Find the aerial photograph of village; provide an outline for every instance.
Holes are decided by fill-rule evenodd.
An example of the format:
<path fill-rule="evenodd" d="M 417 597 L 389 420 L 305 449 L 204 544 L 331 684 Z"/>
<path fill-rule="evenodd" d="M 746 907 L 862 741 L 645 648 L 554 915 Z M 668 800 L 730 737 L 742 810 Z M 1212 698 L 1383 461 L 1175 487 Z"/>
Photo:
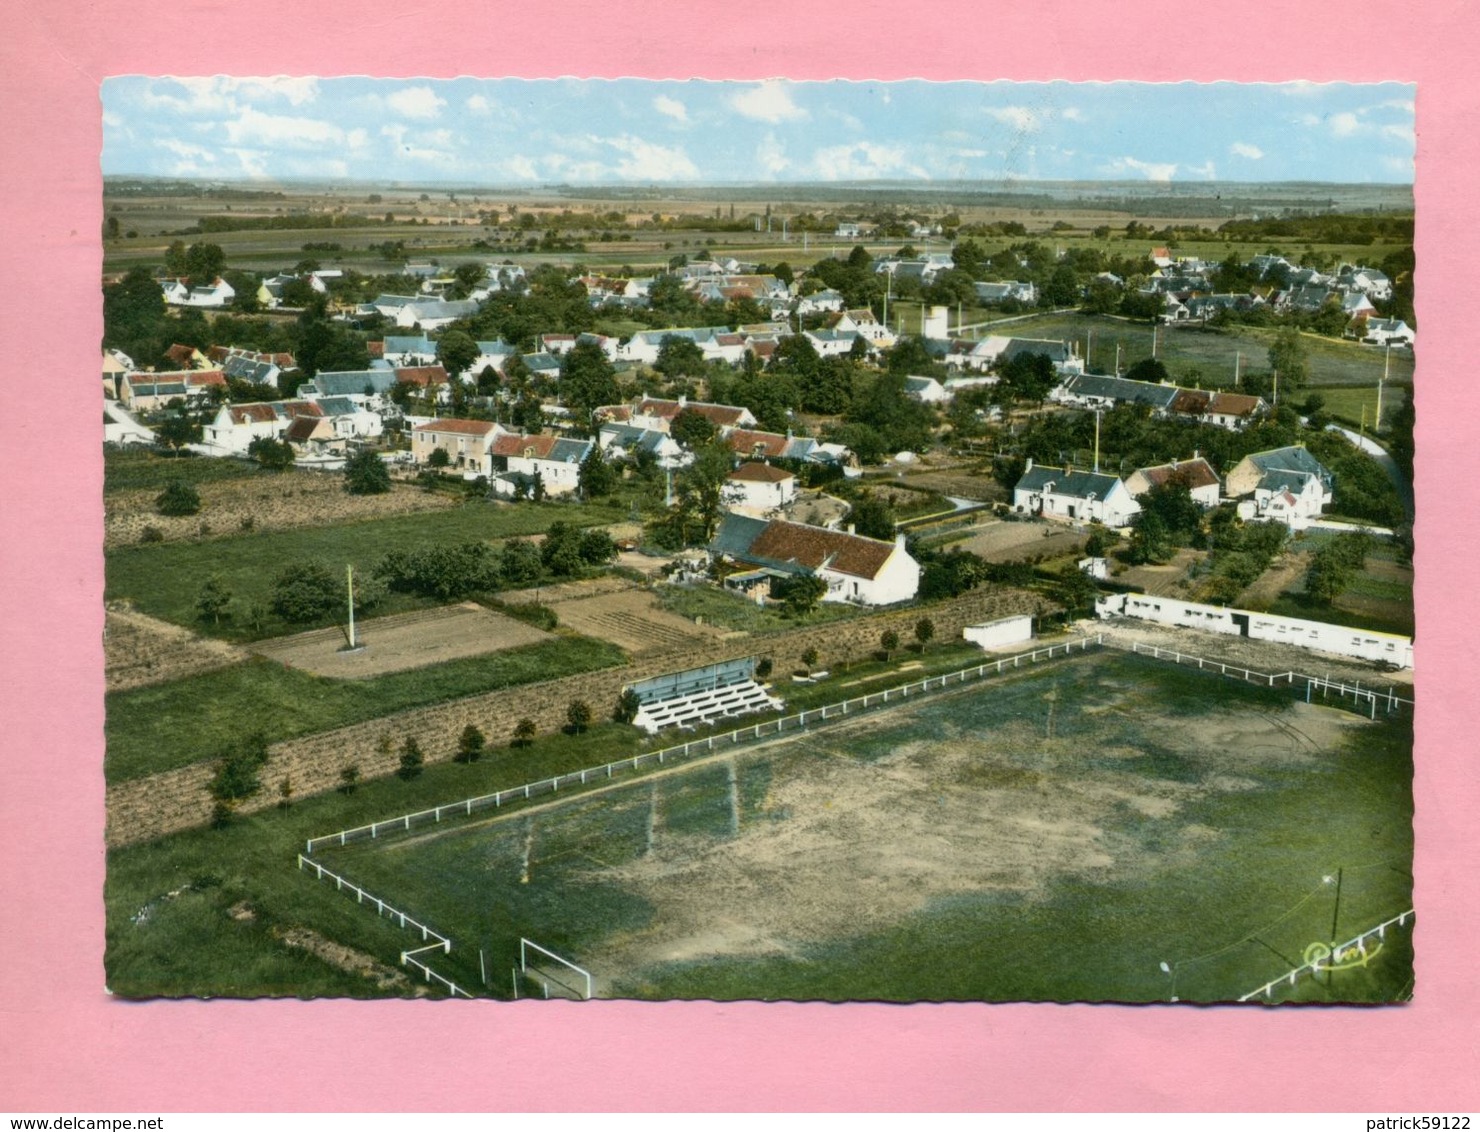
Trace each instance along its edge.
<path fill-rule="evenodd" d="M 1406 84 L 871 82 L 168 77 L 117 76 L 102 82 L 107 990 L 121 998 L 601 999 L 871 1002 L 1402 1003 L 1415 997 L 1413 867 L 1414 86 Z"/>

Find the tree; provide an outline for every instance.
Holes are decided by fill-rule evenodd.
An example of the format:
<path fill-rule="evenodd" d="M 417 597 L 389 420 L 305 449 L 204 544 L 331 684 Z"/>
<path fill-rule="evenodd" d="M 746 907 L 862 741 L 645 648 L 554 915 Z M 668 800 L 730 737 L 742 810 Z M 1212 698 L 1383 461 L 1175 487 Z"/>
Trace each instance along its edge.
<path fill-rule="evenodd" d="M 1131 365 L 1124 374 L 1125 379 L 1156 383 L 1164 383 L 1169 381 L 1169 374 L 1165 366 L 1158 358 L 1144 358 Z"/>
<path fill-rule="evenodd" d="M 345 490 L 352 494 L 361 495 L 382 494 L 391 491 L 391 482 L 389 470 L 384 462 L 376 452 L 365 449 L 348 458 L 344 468 Z"/>
<path fill-rule="evenodd" d="M 1306 349 L 1298 331 L 1294 329 L 1284 329 L 1278 333 L 1268 352 L 1268 361 L 1271 368 L 1278 376 L 1279 381 L 1287 395 L 1302 387 L 1307 375 Z"/>
<path fill-rule="evenodd" d="M 516 587 L 534 584 L 542 575 L 543 565 L 540 549 L 527 539 L 514 538 L 507 541 L 500 552 L 499 569 L 505 584 Z"/>
<path fill-rule="evenodd" d="M 419 745 L 414 737 L 408 736 L 404 741 L 398 767 L 397 774 L 403 781 L 410 781 L 421 774 L 425 758 Z"/>
<path fill-rule="evenodd" d="M 997 388 L 1010 399 L 1025 401 L 1042 401 L 1058 381 L 1051 358 L 1043 353 L 1018 353 L 1001 366 L 1001 379 Z"/>
<path fill-rule="evenodd" d="M 187 413 L 182 405 L 173 409 L 170 413 L 155 429 L 159 441 L 170 448 L 177 456 L 183 448 L 190 444 L 197 443 L 202 439 L 203 431 L 201 423 Z"/>
<path fill-rule="evenodd" d="M 432 451 L 427 460 L 428 466 L 434 469 L 445 469 L 451 462 L 450 455 L 444 447 L 438 446 Z"/>
<path fill-rule="evenodd" d="M 716 529 L 723 506 L 725 480 L 731 470 L 732 454 L 722 442 L 715 441 L 698 450 L 692 463 L 681 471 L 676 482 L 678 496 L 675 520 L 685 544 L 692 541 L 708 542 Z"/>
<path fill-rule="evenodd" d="M 481 731 L 473 724 L 468 724 L 457 738 L 457 753 L 453 757 L 453 762 L 476 762 L 481 759 L 485 741 Z"/>
<path fill-rule="evenodd" d="M 225 266 L 225 256 L 221 246 L 211 243 L 197 243 L 192 245 L 185 251 L 184 262 L 184 272 L 193 284 L 207 284 L 215 280 L 221 273 Z"/>
<path fill-rule="evenodd" d="M 588 727 L 592 719 L 592 710 L 587 702 L 580 700 L 570 702 L 567 711 L 567 718 L 571 734 L 580 734 Z"/>
<path fill-rule="evenodd" d="M 691 338 L 671 334 L 663 336 L 654 369 L 670 381 L 683 377 L 697 377 L 705 373 L 706 363 L 702 349 Z"/>
<path fill-rule="evenodd" d="M 592 411 L 600 406 L 614 403 L 620 399 L 620 390 L 616 382 L 614 369 L 600 346 L 590 341 L 582 341 L 563 356 L 560 365 L 560 388 L 565 401 L 569 407 L 575 424 L 582 429 L 589 429 Z"/>
<path fill-rule="evenodd" d="M 292 466 L 295 459 L 294 450 L 289 442 L 269 437 L 258 437 L 249 444 L 247 452 L 265 471 L 280 471 Z"/>
<path fill-rule="evenodd" d="M 339 777 L 340 783 L 338 789 L 340 793 L 347 795 L 353 794 L 357 787 L 361 774 L 359 766 L 353 762 L 341 768 Z"/>
<path fill-rule="evenodd" d="M 670 434 L 674 440 L 686 448 L 695 450 L 711 441 L 717 433 L 717 429 L 711 418 L 696 410 L 686 407 L 676 414 L 670 426 Z"/>
<path fill-rule="evenodd" d="M 230 807 L 236 803 L 257 793 L 261 789 L 260 772 L 268 757 L 268 743 L 261 733 L 252 733 L 237 743 L 218 760 L 213 776 L 208 785 L 208 791 L 213 799 Z"/>
<path fill-rule="evenodd" d="M 466 371 L 480 354 L 476 341 L 463 330 L 451 329 L 444 332 L 438 343 L 436 352 L 438 360 L 455 379 Z"/>
<path fill-rule="evenodd" d="M 857 534 L 876 539 L 893 540 L 895 536 L 896 515 L 886 501 L 868 492 L 863 492 L 852 504 L 848 519 Z"/>
<path fill-rule="evenodd" d="M 882 632 L 880 638 L 880 643 L 887 659 L 892 658 L 892 652 L 899 647 L 900 641 L 899 634 L 894 629 L 889 629 Z"/>
<path fill-rule="evenodd" d="M 922 618 L 915 625 L 914 634 L 922 651 L 935 636 L 935 627 L 932 620 L 928 618 Z"/>
<path fill-rule="evenodd" d="M 1133 519 L 1134 529 L 1130 542 L 1130 557 L 1133 564 L 1155 564 L 1164 563 L 1172 557 L 1175 547 L 1165 523 L 1156 511 L 1141 511 Z"/>
<path fill-rule="evenodd" d="M 592 444 L 591 450 L 580 466 L 578 478 L 579 488 L 587 500 L 610 495 L 616 485 L 616 475 L 606 458 L 600 444 Z"/>
<path fill-rule="evenodd" d="M 209 620 L 217 626 L 226 617 L 233 599 L 233 595 L 220 576 L 213 574 L 206 579 L 197 595 L 195 606 L 197 616 L 202 620 Z"/>
<path fill-rule="evenodd" d="M 809 673 L 818 664 L 819 658 L 819 651 L 814 647 L 809 647 L 802 652 L 800 659 L 804 667 Z"/>
<path fill-rule="evenodd" d="M 1098 589 L 1093 579 L 1071 561 L 1060 568 L 1054 592 L 1055 596 L 1065 607 L 1070 614 L 1082 612 L 1092 608 Z"/>
<path fill-rule="evenodd" d="M 289 565 L 277 574 L 273 581 L 271 604 L 273 611 L 287 621 L 297 623 L 316 621 L 338 607 L 343 599 L 338 578 L 326 567 L 319 562 L 305 561 Z"/>
<path fill-rule="evenodd" d="M 812 574 L 797 574 L 772 583 L 772 596 L 782 601 L 786 615 L 795 618 L 802 618 L 813 611 L 827 592 L 827 586 L 824 580 Z"/>
<path fill-rule="evenodd" d="M 641 699 L 633 688 L 627 688 L 622 691 L 613 712 L 613 720 L 618 723 L 631 724 L 641 708 Z"/>
<path fill-rule="evenodd" d="M 163 492 L 155 498 L 156 507 L 160 514 L 171 516 L 187 516 L 199 513 L 201 506 L 199 495 L 196 489 L 185 481 L 176 479 L 169 482 Z"/>
<path fill-rule="evenodd" d="M 537 734 L 537 728 L 532 719 L 526 717 L 520 719 L 514 728 L 511 746 L 522 747 L 529 745 Z"/>
<path fill-rule="evenodd" d="M 579 557 L 583 563 L 593 566 L 603 566 L 616 558 L 618 551 L 616 544 L 607 530 L 593 527 L 581 531 L 577 545 Z"/>

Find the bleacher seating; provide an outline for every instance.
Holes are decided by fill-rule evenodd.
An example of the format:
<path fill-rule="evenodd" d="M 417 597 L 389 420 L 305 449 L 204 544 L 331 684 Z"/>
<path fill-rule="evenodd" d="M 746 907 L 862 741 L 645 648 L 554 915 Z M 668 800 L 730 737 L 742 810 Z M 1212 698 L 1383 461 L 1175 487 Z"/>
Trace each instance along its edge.
<path fill-rule="evenodd" d="M 767 689 L 751 678 L 700 691 L 644 704 L 632 722 L 651 734 L 670 727 L 693 729 L 733 717 L 765 711 L 781 710 L 783 702 L 770 695 Z"/>

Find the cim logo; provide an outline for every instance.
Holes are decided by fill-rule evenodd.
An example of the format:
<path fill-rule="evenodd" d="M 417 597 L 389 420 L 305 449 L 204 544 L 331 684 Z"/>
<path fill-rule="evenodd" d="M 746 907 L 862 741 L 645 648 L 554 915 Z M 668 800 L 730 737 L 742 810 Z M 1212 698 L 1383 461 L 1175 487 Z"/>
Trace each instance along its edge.
<path fill-rule="evenodd" d="M 1363 940 L 1354 945 L 1337 949 L 1334 956 L 1330 945 L 1320 942 L 1314 942 L 1308 945 L 1303 954 L 1304 962 L 1314 971 L 1326 970 L 1331 971 L 1364 967 L 1381 952 L 1383 945 L 1381 941 L 1369 950 Z"/>

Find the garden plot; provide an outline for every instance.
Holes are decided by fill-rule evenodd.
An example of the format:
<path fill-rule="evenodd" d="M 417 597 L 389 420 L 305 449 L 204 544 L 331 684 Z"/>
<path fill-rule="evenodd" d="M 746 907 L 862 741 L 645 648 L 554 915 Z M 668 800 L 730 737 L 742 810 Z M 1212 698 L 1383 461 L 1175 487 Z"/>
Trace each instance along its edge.
<path fill-rule="evenodd" d="M 628 589 L 623 591 L 571 597 L 551 603 L 562 625 L 584 635 L 605 640 L 617 645 L 633 656 L 644 656 L 688 648 L 699 643 L 706 643 L 726 635 L 724 630 L 708 625 L 703 625 L 660 608 L 655 596 L 647 590 Z"/>
<path fill-rule="evenodd" d="M 352 651 L 347 648 L 347 631 L 339 626 L 256 643 L 250 650 L 265 658 L 321 676 L 355 679 L 371 677 L 514 648 L 549 640 L 552 635 L 523 622 L 472 603 L 458 605 L 369 620 L 359 623 L 355 634 L 362 647 Z"/>
<path fill-rule="evenodd" d="M 1079 552 L 1085 542 L 1085 534 L 1070 527 L 1050 522 L 1018 522 L 1000 521 L 982 525 L 967 539 L 955 544 L 965 550 L 979 555 L 988 562 L 1008 562 L 1039 557 L 1049 559 Z"/>

